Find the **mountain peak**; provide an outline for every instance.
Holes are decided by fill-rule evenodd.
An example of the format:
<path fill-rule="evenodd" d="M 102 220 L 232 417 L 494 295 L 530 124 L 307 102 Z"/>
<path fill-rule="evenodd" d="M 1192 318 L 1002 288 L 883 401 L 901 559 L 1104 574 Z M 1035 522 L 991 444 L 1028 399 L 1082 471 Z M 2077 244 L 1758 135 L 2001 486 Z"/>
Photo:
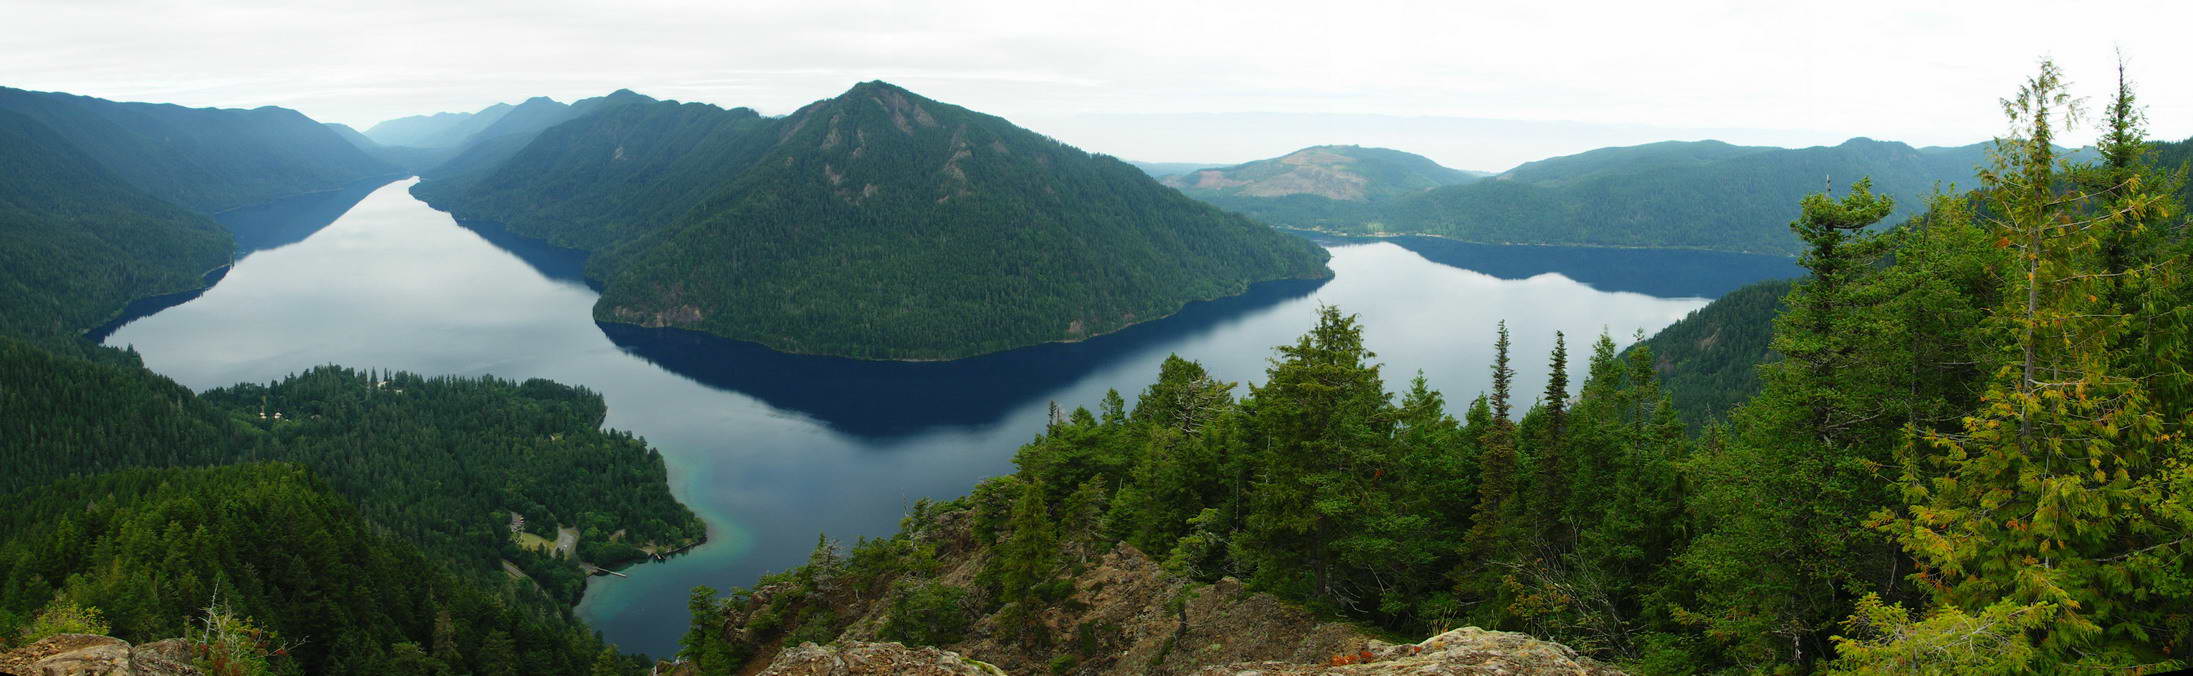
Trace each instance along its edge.
<path fill-rule="evenodd" d="M 911 91 L 897 85 L 881 80 L 871 80 L 855 84 L 840 97 L 865 93 L 895 93 L 901 95 L 912 95 Z"/>

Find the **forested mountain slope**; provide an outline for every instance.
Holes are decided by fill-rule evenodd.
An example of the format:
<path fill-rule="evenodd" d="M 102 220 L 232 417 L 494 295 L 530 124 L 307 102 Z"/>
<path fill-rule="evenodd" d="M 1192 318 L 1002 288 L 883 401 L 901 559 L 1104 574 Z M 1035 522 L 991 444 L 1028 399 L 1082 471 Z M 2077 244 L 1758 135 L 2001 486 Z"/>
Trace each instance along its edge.
<path fill-rule="evenodd" d="M 152 198 L 93 163 L 49 128 L 21 114 L 0 108 L 0 334 L 64 341 L 110 317 L 135 298 L 199 287 L 202 275 L 230 261 L 231 237 L 221 226 L 205 217 Z"/>
<path fill-rule="evenodd" d="M 1629 349 L 1647 349 L 1654 355 L 1662 384 L 1686 420 L 1694 426 L 1725 417 L 1730 409 L 1757 394 L 1761 386 L 1755 366 L 1771 357 L 1772 320 L 1784 309 L 1783 300 L 1792 287 L 1792 280 L 1768 280 L 1735 289 Z"/>
<path fill-rule="evenodd" d="M 169 104 L 116 102 L 89 97 L 0 87 L 0 110 L 13 111 L 45 125 L 83 157 L 145 193 L 193 211 L 213 212 L 306 192 L 334 189 L 366 178 L 394 173 L 398 169 L 370 156 L 328 128 L 295 111 L 271 106 L 248 110 L 181 107 Z"/>
<path fill-rule="evenodd" d="M 207 635 L 208 607 L 227 619 L 243 618 L 265 634 L 230 625 L 238 641 L 220 652 L 245 665 L 306 673 L 369 674 L 459 672 L 585 674 L 604 656 L 601 641 L 557 605 L 523 588 L 522 580 L 483 584 L 478 577 L 457 577 L 415 545 L 375 524 L 308 469 L 293 464 L 254 462 L 200 468 L 141 468 L 63 480 L 26 493 L 11 494 L 0 518 L 0 653 L 38 615 L 97 618 L 95 624 L 66 627 L 140 641 Z M 632 671 L 637 667 L 610 654 L 607 664 Z"/>
<path fill-rule="evenodd" d="M 491 173 L 525 147 L 541 132 L 558 124 L 625 104 L 650 102 L 654 100 L 624 89 L 607 95 L 580 100 L 568 105 L 543 97 L 536 97 L 511 108 L 461 139 L 423 154 L 435 161 L 416 164 L 418 174 L 425 178 L 462 182 L 474 180 Z"/>
<path fill-rule="evenodd" d="M 1879 191 L 1896 199 L 1900 208 L 1891 223 L 1916 214 L 1934 188 L 1973 183 L 1976 168 L 1986 160 L 1984 144 L 1951 148 L 1924 148 L 1860 138 L 1836 146 L 1795 149 L 1742 149 L 1712 142 L 1656 144 L 1627 152 L 1541 163 L 1473 184 L 1435 190 L 1395 201 L 1378 222 L 1356 227 L 1354 231 L 1427 233 L 1475 241 L 1693 248 L 1760 253 L 1796 253 L 1801 244 L 1785 227 L 1796 215 L 1793 205 L 1804 195 L 1870 176 Z"/>
<path fill-rule="evenodd" d="M 1048 341 L 1085 338 L 1171 313 L 1188 301 L 1236 294 L 1254 281 L 1327 275 L 1320 248 L 1178 195 L 1122 161 L 1081 152 L 995 117 L 925 99 L 889 84 L 870 82 L 782 118 L 757 118 L 752 112 L 659 102 L 611 108 L 551 129 L 488 173 L 422 183 L 415 194 L 461 218 L 503 220 L 513 231 L 595 251 L 588 273 L 607 287 L 595 313 L 599 320 L 696 329 L 792 351 L 870 358 L 956 358 Z"/>

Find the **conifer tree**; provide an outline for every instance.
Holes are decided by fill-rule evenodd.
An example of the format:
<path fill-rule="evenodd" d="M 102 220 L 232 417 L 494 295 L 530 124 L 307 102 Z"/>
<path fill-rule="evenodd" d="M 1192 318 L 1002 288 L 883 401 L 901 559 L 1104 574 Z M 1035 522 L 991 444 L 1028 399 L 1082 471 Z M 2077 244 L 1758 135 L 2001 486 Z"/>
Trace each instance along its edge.
<path fill-rule="evenodd" d="M 1294 345 L 1278 347 L 1262 387 L 1252 387 L 1250 401 L 1245 403 L 1250 448 L 1258 449 L 1253 470 L 1256 474 L 1246 521 L 1247 554 L 1261 584 L 1347 607 L 1362 600 L 1364 595 L 1339 583 L 1342 553 L 1334 545 L 1353 530 L 1349 526 L 1375 517 L 1376 484 L 1393 464 L 1390 455 L 1395 417 L 1377 366 L 1366 362 L 1376 356 L 1365 347 L 1357 318 L 1325 305 L 1314 328 Z"/>
<path fill-rule="evenodd" d="M 1905 421 L 1895 408 L 1905 401 L 1900 379 L 1909 369 L 1889 353 L 1872 316 L 1880 302 L 1871 295 L 1888 240 L 1864 231 L 1894 210 L 1891 198 L 1872 193 L 1870 180 L 1861 179 L 1839 200 L 1823 193 L 1806 197 L 1792 230 L 1812 245 L 1800 261 L 1813 275 L 1794 284 L 1784 313 L 1775 320 L 1772 347 L 1784 358 L 1760 366 L 1763 392 L 1733 413 L 1734 439 L 1689 459 L 1684 467 L 1697 485 L 1689 507 L 1703 529 L 1680 559 L 1700 596 L 1678 614 L 1728 642 L 1719 647 L 1736 663 L 1805 662 L 1829 655 L 1828 634 L 1855 602 L 1852 590 L 1893 584 L 1899 562 L 1895 548 L 1866 528 L 1867 515 L 1893 503 L 1893 492 L 1878 474 L 1893 456 L 1894 427 Z"/>
<path fill-rule="evenodd" d="M 2004 107 L 2016 131 L 1998 142 L 1997 164 L 1982 174 L 1991 206 L 1988 227 L 2015 259 L 2004 304 L 1986 323 L 2008 349 L 1961 431 L 1929 433 L 1907 450 L 1906 510 L 1884 525 L 1916 559 L 1937 603 L 1968 612 L 2009 608 L 2050 613 L 2051 621 L 2033 631 L 2042 652 L 2056 660 L 2123 666 L 2149 664 L 2185 647 L 2189 526 L 2185 462 L 2193 453 L 2170 425 L 2184 419 L 2187 402 L 2157 396 L 2152 387 L 2185 365 L 2146 363 L 2134 371 L 2111 347 L 2184 335 L 2171 301 L 2150 295 L 2176 274 L 2176 261 L 2132 264 L 2147 256 L 2122 235 L 2171 215 L 2173 207 L 2152 170 L 2109 163 L 2137 160 L 2137 120 L 2130 93 L 2121 88 L 2108 116 L 2103 165 L 2107 195 L 2082 194 L 2093 182 L 2063 180 L 2052 143 L 2061 115 L 2075 120 L 2076 107 L 2055 64 L 2045 62 Z M 2112 286 L 2126 292 L 2122 306 L 2109 298 Z"/>
<path fill-rule="evenodd" d="M 1546 543 L 1557 550 L 1563 547 L 1570 536 L 1564 517 L 1568 477 L 1565 465 L 1568 461 L 1564 449 L 1567 439 L 1568 417 L 1568 391 L 1567 352 L 1564 335 L 1557 331 L 1549 365 L 1549 376 L 1542 402 L 1545 419 L 1545 432 L 1533 448 L 1534 472 L 1533 520 Z"/>

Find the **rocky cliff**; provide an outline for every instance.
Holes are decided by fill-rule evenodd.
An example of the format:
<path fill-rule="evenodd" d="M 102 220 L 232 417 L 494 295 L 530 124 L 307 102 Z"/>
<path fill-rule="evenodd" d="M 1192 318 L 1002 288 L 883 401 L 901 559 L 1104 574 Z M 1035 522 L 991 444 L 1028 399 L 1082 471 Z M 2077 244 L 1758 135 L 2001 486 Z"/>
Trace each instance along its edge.
<path fill-rule="evenodd" d="M 60 634 L 43 639 L 18 649 L 0 654 L 0 673 L 15 676 L 74 676 L 79 675 L 144 676 L 195 676 L 202 673 L 193 663 L 188 647 L 180 640 L 166 640 L 134 646 L 120 639 L 104 636 L 77 634 Z"/>
<path fill-rule="evenodd" d="M 811 566 L 771 580 L 726 607 L 719 628 L 729 643 L 747 647 L 747 674 L 1016 673 L 1129 674 L 1499 673 L 1618 674 L 1564 647 L 1518 634 L 1459 628 L 1418 644 L 1393 644 L 1350 624 L 1330 622 L 1268 594 L 1250 591 L 1231 577 L 1207 585 L 1169 572 L 1138 549 L 1124 543 L 1066 542 L 1060 553 L 1075 571 L 1047 600 L 1010 603 L 988 598 L 981 577 L 994 549 L 981 544 L 966 511 L 951 511 L 911 530 L 913 548 L 934 552 L 934 567 L 917 582 L 966 592 L 962 608 L 988 609 L 934 647 L 911 648 L 891 640 L 904 632 L 904 600 L 915 579 L 863 580 L 851 569 Z"/>

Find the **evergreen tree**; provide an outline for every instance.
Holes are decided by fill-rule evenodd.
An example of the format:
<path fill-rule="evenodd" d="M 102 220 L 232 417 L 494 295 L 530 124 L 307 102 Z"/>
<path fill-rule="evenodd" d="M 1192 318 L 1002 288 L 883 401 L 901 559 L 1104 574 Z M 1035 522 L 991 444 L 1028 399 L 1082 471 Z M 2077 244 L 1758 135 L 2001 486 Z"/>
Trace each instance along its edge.
<path fill-rule="evenodd" d="M 2151 384 L 2183 376 L 2183 363 L 2143 363 L 2135 370 L 2111 347 L 2147 340 L 2182 340 L 2185 328 L 2175 302 L 2151 295 L 2176 275 L 2175 261 L 2121 268 L 2144 253 L 2121 246 L 2149 220 L 2167 216 L 2172 206 L 2151 169 L 2111 162 L 2135 162 L 2138 123 L 2130 92 L 2120 88 L 2105 129 L 2104 175 L 2107 195 L 2086 194 L 2059 173 L 2053 143 L 2060 114 L 2077 111 L 2058 68 L 2048 61 L 2003 107 L 2019 132 L 1998 142 L 1998 163 L 1985 173 L 1992 234 L 2016 257 L 2003 306 L 1985 323 L 2008 349 L 1961 431 L 1929 433 L 1907 450 L 1906 510 L 1884 525 L 1919 562 L 1918 580 L 1933 590 L 1935 601 L 1960 612 L 2045 612 L 2051 620 L 2032 631 L 2044 656 L 2108 666 L 2150 664 L 2186 649 L 2189 535 L 2185 467 L 2193 447 L 2169 430 L 2184 416 L 2185 402 L 2158 398 Z"/>
<path fill-rule="evenodd" d="M 1893 201 L 1870 190 L 1870 181 L 1861 178 L 1840 201 L 1824 193 L 1807 197 L 1792 229 L 1812 247 L 1800 261 L 1813 275 L 1795 284 L 1775 325 L 1773 348 L 1783 359 L 1760 366 L 1764 391 L 1733 414 L 1734 438 L 1688 461 L 1686 469 L 1698 485 L 1689 509 L 1703 529 L 1681 558 L 1687 574 L 1696 576 L 1699 597 L 1678 612 L 1724 642 L 1725 657 L 1739 663 L 1804 662 L 1829 654 L 1828 632 L 1845 616 L 1858 592 L 1894 584 L 1899 559 L 1893 547 L 1867 530 L 1863 519 L 1894 500 L 1879 472 L 1890 461 L 1894 428 L 1906 419 L 1896 407 L 1907 400 L 1898 386 L 1907 371 L 1901 360 L 1884 355 L 1872 292 L 1888 240 L 1863 231 L 1893 211 Z"/>
<path fill-rule="evenodd" d="M 1543 541 L 1550 547 L 1563 548 L 1570 535 L 1564 516 L 1568 477 L 1565 465 L 1568 461 L 1563 450 L 1567 440 L 1568 416 L 1568 394 L 1567 351 L 1564 334 L 1557 331 L 1550 359 L 1548 383 L 1541 403 L 1545 418 L 1544 433 L 1536 441 L 1533 454 L 1534 476 L 1532 483 L 1534 488 L 1532 517 Z"/>
<path fill-rule="evenodd" d="M 1375 355 L 1365 347 L 1357 318 L 1323 305 L 1316 326 L 1294 345 L 1278 347 L 1262 387 L 1251 387 L 1252 404 L 1246 404 L 1248 447 L 1255 450 L 1254 475 L 1245 527 L 1245 560 L 1253 567 L 1256 583 L 1300 597 L 1347 606 L 1365 600 L 1365 594 L 1338 583 L 1341 552 L 1335 552 L 1335 543 L 1357 530 L 1349 526 L 1380 517 L 1389 507 L 1368 504 L 1382 499 L 1373 487 L 1391 467 L 1390 441 L 1395 421 L 1377 366 L 1365 363 Z"/>

